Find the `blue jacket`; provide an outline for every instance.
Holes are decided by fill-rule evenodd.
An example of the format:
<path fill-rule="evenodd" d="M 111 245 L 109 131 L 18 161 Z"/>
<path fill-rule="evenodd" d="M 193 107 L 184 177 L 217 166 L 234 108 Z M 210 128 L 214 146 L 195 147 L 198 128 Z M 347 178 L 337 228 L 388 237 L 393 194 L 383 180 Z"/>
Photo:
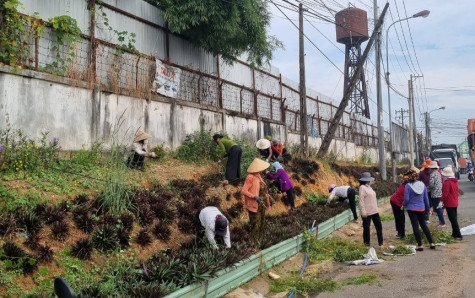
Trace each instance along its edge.
<path fill-rule="evenodd" d="M 414 181 L 416 182 L 406 184 L 404 192 L 404 197 L 403 206 L 408 210 L 423 210 L 428 211 L 430 207 L 429 202 L 427 189 L 424 183 L 420 181 Z"/>

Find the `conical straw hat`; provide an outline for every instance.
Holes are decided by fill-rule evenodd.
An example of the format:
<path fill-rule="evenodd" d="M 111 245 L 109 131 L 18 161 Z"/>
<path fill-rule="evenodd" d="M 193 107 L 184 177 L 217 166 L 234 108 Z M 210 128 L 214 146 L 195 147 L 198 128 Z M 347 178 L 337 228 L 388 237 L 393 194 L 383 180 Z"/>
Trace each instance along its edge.
<path fill-rule="evenodd" d="M 269 163 L 257 158 L 255 158 L 248 168 L 247 171 L 249 173 L 257 173 L 263 171 L 269 167 L 270 165 Z"/>
<path fill-rule="evenodd" d="M 135 137 L 133 143 L 148 139 L 149 138 L 151 138 L 151 135 L 142 131 L 138 131 Z"/>
<path fill-rule="evenodd" d="M 266 139 L 261 139 L 256 142 L 256 146 L 257 148 L 262 150 L 264 149 L 268 149 L 271 145 L 270 141 Z"/>

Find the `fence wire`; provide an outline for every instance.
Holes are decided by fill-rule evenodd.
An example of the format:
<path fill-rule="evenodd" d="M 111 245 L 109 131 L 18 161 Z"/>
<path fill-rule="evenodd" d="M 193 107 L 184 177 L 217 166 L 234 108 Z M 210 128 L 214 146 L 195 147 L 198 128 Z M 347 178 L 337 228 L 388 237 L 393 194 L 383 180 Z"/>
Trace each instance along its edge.
<path fill-rule="evenodd" d="M 104 89 L 117 91 L 124 90 L 131 91 L 140 97 L 149 95 L 156 72 L 156 62 L 154 57 L 134 52 L 124 51 L 118 46 L 102 40 L 82 35 L 81 39 L 68 46 L 58 46 L 54 30 L 48 27 L 40 37 L 35 38 L 30 34 L 24 33 L 24 39 L 29 51 L 28 56 L 23 63 L 25 67 L 91 83 L 99 84 Z M 217 59 L 221 72 L 205 73 L 188 65 L 174 65 L 180 69 L 180 83 L 177 97 L 182 100 L 222 108 L 229 111 L 256 116 L 273 121 L 284 122 L 289 131 L 300 132 L 300 95 L 293 83 L 289 85 L 282 83 L 282 77 L 253 68 L 239 61 L 233 66 L 224 64 L 221 59 Z M 353 141 L 359 146 L 377 146 L 377 128 L 372 125 L 355 119 L 346 111 L 334 137 Z M 328 131 L 329 123 L 337 111 L 337 107 L 313 97 L 307 99 L 307 123 L 309 135 L 316 137 L 325 135 Z M 126 19 L 130 16 L 121 15 Z M 211 60 L 216 64 L 216 59 Z"/>

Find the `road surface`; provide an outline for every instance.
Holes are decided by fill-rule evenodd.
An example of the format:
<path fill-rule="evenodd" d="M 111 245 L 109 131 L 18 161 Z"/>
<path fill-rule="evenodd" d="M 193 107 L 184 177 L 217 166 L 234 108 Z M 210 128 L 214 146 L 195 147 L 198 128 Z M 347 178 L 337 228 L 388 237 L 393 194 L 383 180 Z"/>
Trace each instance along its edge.
<path fill-rule="evenodd" d="M 356 285 L 346 286 L 332 293 L 322 293 L 313 297 L 322 298 L 349 297 L 407 297 L 475 297 L 475 236 L 465 236 L 463 241 L 443 247 L 439 247 L 434 251 L 427 248 L 423 251 L 411 256 L 399 257 L 381 264 L 369 266 L 346 266 L 331 275 L 336 281 L 347 277 L 359 276 L 364 273 L 374 273 L 379 277 L 380 285 Z M 475 182 L 469 182 L 466 175 L 462 175 L 458 186 L 464 191 L 464 195 L 460 196 L 458 212 L 460 228 L 475 223 Z M 386 237 L 391 237 L 395 232 L 393 221 L 383 222 L 383 230 Z M 412 233 L 409 221 L 406 216 L 406 233 Z M 447 229 L 451 229 L 450 224 L 447 218 Z M 437 221 L 437 216 L 432 216 L 431 220 Z M 377 242 L 373 235 L 372 242 Z"/>

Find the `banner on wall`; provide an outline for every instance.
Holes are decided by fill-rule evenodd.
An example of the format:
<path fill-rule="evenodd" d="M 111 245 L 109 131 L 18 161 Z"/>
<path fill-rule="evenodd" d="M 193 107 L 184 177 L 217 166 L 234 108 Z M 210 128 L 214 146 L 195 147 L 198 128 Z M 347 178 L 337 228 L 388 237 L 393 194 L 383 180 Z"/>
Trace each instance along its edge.
<path fill-rule="evenodd" d="M 154 88 L 157 93 L 164 95 L 168 97 L 177 98 L 179 90 L 180 85 L 180 81 L 181 69 L 164 64 L 161 60 L 156 59 L 156 74 L 154 82 Z"/>

